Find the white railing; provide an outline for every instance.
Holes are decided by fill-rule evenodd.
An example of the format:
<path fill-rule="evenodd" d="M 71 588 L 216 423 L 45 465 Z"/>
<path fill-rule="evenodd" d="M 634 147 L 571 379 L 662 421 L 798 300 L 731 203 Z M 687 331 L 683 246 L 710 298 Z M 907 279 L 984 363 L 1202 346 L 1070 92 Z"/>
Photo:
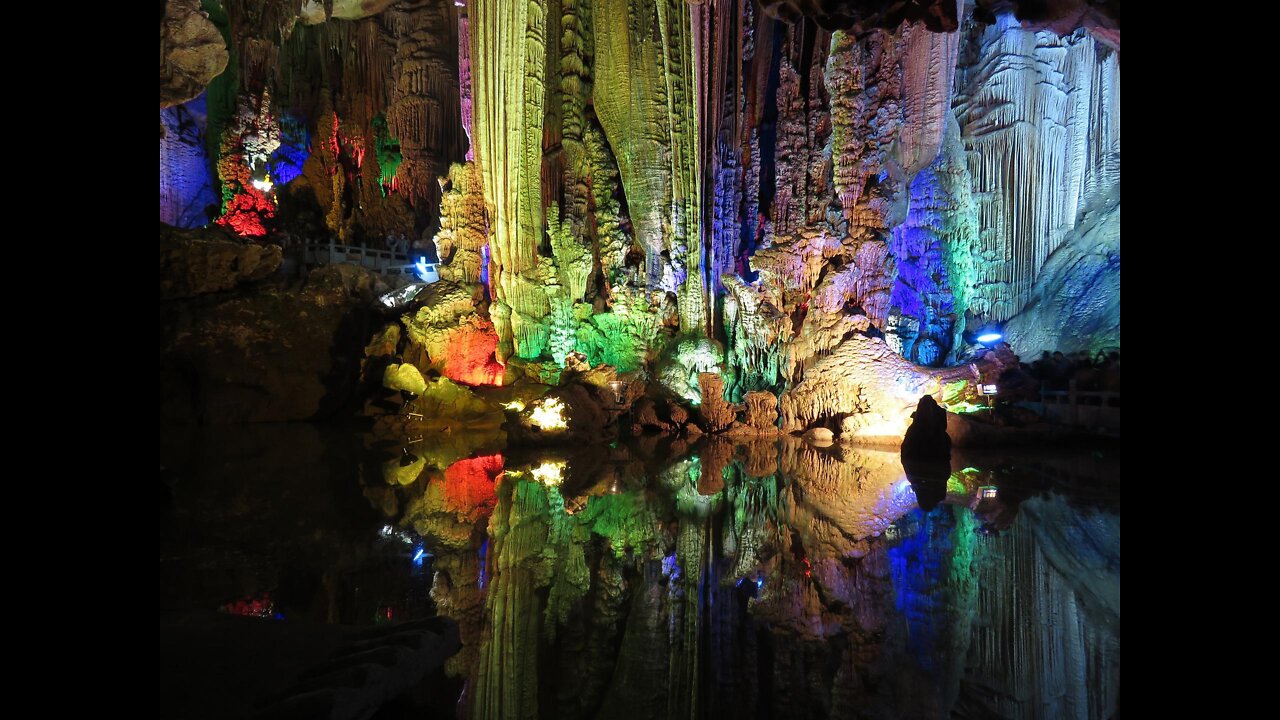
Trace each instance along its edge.
<path fill-rule="evenodd" d="M 406 255 L 389 251 L 356 246 L 350 246 L 334 244 L 307 243 L 304 247 L 303 261 L 305 265 L 312 266 L 343 263 L 357 265 L 383 275 L 415 275 L 415 266 Z"/>
<path fill-rule="evenodd" d="M 1104 429 L 1119 432 L 1121 420 L 1120 392 L 1084 391 L 1076 389 L 1074 379 L 1070 384 L 1070 389 L 1064 391 L 1042 390 L 1041 395 L 1042 416 L 1047 420 L 1065 425 Z"/>

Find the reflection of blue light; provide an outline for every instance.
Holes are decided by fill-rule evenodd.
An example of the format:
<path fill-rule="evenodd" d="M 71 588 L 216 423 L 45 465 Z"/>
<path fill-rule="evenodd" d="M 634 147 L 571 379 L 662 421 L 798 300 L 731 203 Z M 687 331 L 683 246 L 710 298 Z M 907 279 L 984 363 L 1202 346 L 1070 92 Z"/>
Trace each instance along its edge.
<path fill-rule="evenodd" d="M 420 547 L 417 551 L 413 558 L 413 562 L 416 564 L 421 565 L 425 554 L 425 548 Z"/>
<path fill-rule="evenodd" d="M 988 343 L 997 341 L 1002 338 L 1002 334 L 998 333 L 986 333 L 977 337 L 977 341 L 981 343 Z"/>
<path fill-rule="evenodd" d="M 741 587 L 741 586 L 745 580 L 745 578 L 740 578 L 735 585 L 735 587 Z"/>
<path fill-rule="evenodd" d="M 280 612 L 276 612 L 273 616 L 273 619 L 281 621 L 283 621 L 285 618 L 284 614 Z"/>
<path fill-rule="evenodd" d="M 764 584 L 764 582 L 763 578 L 759 578 L 756 580 L 756 584 L 757 588 L 762 588 Z"/>
<path fill-rule="evenodd" d="M 486 538 L 479 549 L 478 554 L 479 563 L 477 583 L 479 589 L 484 589 L 487 584 L 487 572 L 486 559 L 488 547 L 488 539 Z"/>
<path fill-rule="evenodd" d="M 664 558 L 662 564 L 663 574 L 674 579 L 680 577 L 681 573 L 680 569 L 677 563 L 676 554 L 673 552 L 672 554 Z"/>

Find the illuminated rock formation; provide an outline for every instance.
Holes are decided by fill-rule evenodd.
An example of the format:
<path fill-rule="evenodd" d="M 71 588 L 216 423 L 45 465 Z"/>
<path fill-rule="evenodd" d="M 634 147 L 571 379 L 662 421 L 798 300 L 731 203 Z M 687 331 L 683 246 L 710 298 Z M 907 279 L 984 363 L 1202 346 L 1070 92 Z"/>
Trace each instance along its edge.
<path fill-rule="evenodd" d="M 911 412 L 921 395 L 933 394 L 944 406 L 961 398 L 957 381 L 976 381 L 969 366 L 935 371 L 914 365 L 892 351 L 883 340 L 854 334 L 807 371 L 804 379 L 780 398 L 783 430 L 800 431 L 824 422 L 834 424 L 843 437 L 869 443 L 888 443 L 896 446 L 906 432 Z"/>
<path fill-rule="evenodd" d="M 163 109 L 160 113 L 162 136 L 160 143 L 160 222 L 177 227 L 187 228 L 204 226 L 220 210 L 221 200 L 212 175 L 205 140 L 207 120 L 203 97 L 192 101 Z"/>
<path fill-rule="evenodd" d="M 1031 32 L 1021 28 L 1011 16 L 1002 15 L 993 26 L 972 25 L 956 78 L 955 113 L 962 130 L 982 232 L 978 253 L 994 253 L 999 262 L 981 265 L 971 306 L 980 314 L 1001 321 L 1018 312 L 1028 301 L 1031 288 L 1049 255 L 1059 247 L 1090 201 L 1118 187 L 1120 168 L 1119 53 L 1082 29 L 1061 37 L 1050 31 Z"/>
<path fill-rule="evenodd" d="M 524 358 L 538 358 L 547 347 L 547 329 L 540 323 L 552 310 L 538 279 L 539 249 L 544 233 L 544 209 L 540 181 L 545 87 L 545 7 L 535 3 L 510 3 L 497 0 L 472 0 L 468 6 L 473 97 L 473 145 L 483 179 L 490 226 L 490 283 L 495 298 L 491 312 L 500 340 L 500 360 L 514 354 Z"/>
<path fill-rule="evenodd" d="M 205 90 L 206 123 L 197 99 L 162 116 L 162 220 L 192 226 L 212 208 L 241 236 L 279 238 L 287 259 L 299 253 L 298 239 L 372 245 L 427 256 L 441 279 L 404 318 L 406 362 L 469 385 L 572 383 L 575 371 L 607 365 L 687 402 L 678 412 L 657 397 L 628 424 L 684 432 L 692 405 L 700 405 L 702 430 L 769 433 L 767 413 L 738 405 L 754 391 L 775 394 L 783 432 L 831 431 L 847 442 L 891 442 L 903 432 L 911 404 L 926 392 L 951 405 L 965 396 L 979 328 L 1000 323 L 1019 352 L 1119 345 L 1119 18 L 1110 6 L 929 2 L 754 3 L 743 0 L 550 0 L 546 2 L 269 3 L 228 0 L 205 21 L 229 38 L 230 63 Z M 210 202 L 201 168 L 209 156 L 216 162 L 223 202 Z M 709 397 L 698 374 L 717 373 L 721 396 Z M 751 409 L 746 424 L 725 418 Z"/>
<path fill-rule="evenodd" d="M 440 218 L 441 226 L 434 239 L 438 257 L 442 262 L 438 269 L 442 279 L 463 283 L 474 284 L 482 282 L 485 261 L 484 254 L 487 241 L 484 199 L 478 169 L 475 163 L 455 164 L 451 167 L 447 181 L 441 181 L 444 186 L 441 203 Z"/>
<path fill-rule="evenodd" d="M 638 242 L 644 253 L 648 285 L 678 294 L 681 331 L 706 333 L 709 293 L 703 286 L 703 260 L 701 248 L 701 203 L 697 151 L 693 42 L 689 4 L 680 0 L 596 0 L 593 5 L 595 48 L 595 109 L 617 160 Z"/>
<path fill-rule="evenodd" d="M 419 353 L 408 353 L 422 368 L 433 367 L 450 379 L 472 385 L 501 384 L 503 369 L 494 356 L 498 340 L 491 323 L 478 313 L 474 291 L 458 283 L 442 281 L 430 285 L 415 298 L 417 310 L 401 318 L 408 338 Z"/>
<path fill-rule="evenodd" d="M 1102 201 L 1088 211 L 1055 252 L 1049 256 L 1031 289 L 1028 305 L 1005 325 L 1006 340 L 1018 351 L 1027 356 L 1052 348 L 1063 352 L 1112 350 L 1120 346 L 1120 206 L 1117 189 L 1116 196 Z"/>
<path fill-rule="evenodd" d="M 183 103 L 198 96 L 213 78 L 223 72 L 228 62 L 226 42 L 215 25 L 200 8 L 199 0 L 168 0 L 164 7 L 160 31 L 160 108 Z"/>

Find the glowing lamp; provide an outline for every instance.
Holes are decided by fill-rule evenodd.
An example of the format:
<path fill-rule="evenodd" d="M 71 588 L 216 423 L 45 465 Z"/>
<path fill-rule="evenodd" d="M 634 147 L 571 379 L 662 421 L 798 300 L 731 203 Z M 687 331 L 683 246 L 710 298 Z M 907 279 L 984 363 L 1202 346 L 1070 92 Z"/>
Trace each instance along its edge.
<path fill-rule="evenodd" d="M 615 396 L 615 404 L 622 404 L 625 400 L 625 394 L 628 387 L 628 383 L 616 380 L 608 383 Z"/>
<path fill-rule="evenodd" d="M 1001 333 L 986 333 L 978 336 L 976 341 L 986 344 L 998 341 L 1003 337 Z"/>
<path fill-rule="evenodd" d="M 259 180 L 253 178 L 252 183 L 253 187 L 263 192 L 268 192 L 272 189 L 273 185 L 269 178 Z"/>
<path fill-rule="evenodd" d="M 979 489 L 980 497 L 983 499 L 995 499 L 998 495 L 998 486 L 981 486 Z"/>
<path fill-rule="evenodd" d="M 567 421 L 565 415 L 565 406 L 562 400 L 558 398 L 554 398 L 542 402 L 533 410 L 529 419 L 540 428 L 546 430 L 567 429 Z"/>
<path fill-rule="evenodd" d="M 979 386 L 979 394 L 987 396 L 996 395 L 998 391 L 998 386 L 995 384 L 983 384 Z"/>
<path fill-rule="evenodd" d="M 522 412 L 525 408 L 524 403 L 519 400 L 515 400 L 502 404 L 506 409 L 517 412 Z"/>

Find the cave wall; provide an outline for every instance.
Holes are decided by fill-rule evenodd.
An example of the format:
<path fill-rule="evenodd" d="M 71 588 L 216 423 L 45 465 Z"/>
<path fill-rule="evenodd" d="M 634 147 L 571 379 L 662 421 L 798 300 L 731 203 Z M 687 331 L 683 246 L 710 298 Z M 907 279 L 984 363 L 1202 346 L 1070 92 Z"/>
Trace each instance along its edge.
<path fill-rule="evenodd" d="M 696 400 L 698 373 L 717 373 L 730 403 L 762 390 L 779 395 L 784 428 L 800 431 L 819 425 L 869 439 L 901 433 L 912 393 L 940 391 L 975 356 L 974 331 L 1001 323 L 1015 351 L 1094 349 L 1119 345 L 1119 17 L 1071 6 L 1050 17 L 1028 8 L 932 2 L 906 14 L 873 2 L 797 13 L 755 0 L 547 0 L 543 2 L 412 0 L 369 4 L 270 2 L 173 0 L 205 37 L 213 27 L 225 36 L 230 58 L 199 99 L 162 110 L 161 214 L 168 223 L 197 226 L 205 209 L 242 236 L 275 239 L 287 250 L 300 239 L 361 243 L 439 256 L 441 277 L 472 298 L 467 347 L 494 347 L 484 373 L 450 378 L 471 384 L 503 383 L 509 361 L 563 367 L 574 353 L 623 371 L 646 370 L 671 394 Z M 429 351 L 413 333 L 403 352 L 444 368 L 444 343 Z M 162 53 L 174 31 L 162 21 Z M 207 203 L 212 183 L 222 200 Z"/>
<path fill-rule="evenodd" d="M 170 1 L 162 25 L 162 104 L 208 119 L 196 130 L 205 146 L 206 164 L 221 197 L 211 215 L 244 237 L 326 239 L 407 251 L 416 246 L 433 255 L 430 239 L 438 225 L 441 191 L 438 178 L 466 154 L 466 135 L 459 125 L 458 8 L 446 0 L 317 3 L 282 0 L 262 2 L 239 0 Z M 196 205 L 202 214 L 209 202 L 191 182 L 198 161 L 175 150 L 162 109 L 161 220 L 180 226 L 204 225 L 205 219 L 173 209 Z M 220 32 L 223 64 L 203 78 L 204 100 L 178 104 L 166 99 L 165 81 L 183 69 L 181 61 L 204 49 Z"/>

